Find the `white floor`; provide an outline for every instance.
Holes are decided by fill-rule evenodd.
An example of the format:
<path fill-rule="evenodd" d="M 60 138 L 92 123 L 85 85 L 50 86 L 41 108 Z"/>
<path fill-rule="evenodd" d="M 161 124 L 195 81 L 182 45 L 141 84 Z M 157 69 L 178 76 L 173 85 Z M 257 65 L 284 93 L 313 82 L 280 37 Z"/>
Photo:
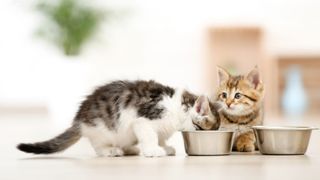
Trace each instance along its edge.
<path fill-rule="evenodd" d="M 0 114 L 0 129 L 1 141 L 0 152 L 0 180 L 22 179 L 26 180 L 45 179 L 73 179 L 77 180 L 88 179 L 174 179 L 197 179 L 201 178 L 212 179 L 257 179 L 261 180 L 268 179 L 272 180 L 279 179 L 300 179 L 309 180 L 311 179 L 320 180 L 320 131 L 313 132 L 308 150 L 306 155 L 298 156 L 264 156 L 259 154 L 259 152 L 251 153 L 234 153 L 229 156 L 215 156 L 189 157 L 184 154 L 180 134 L 173 137 L 181 141 L 175 145 L 178 151 L 178 155 L 174 157 L 154 158 L 147 158 L 135 156 L 129 157 L 105 158 L 97 158 L 86 140 L 84 139 L 63 153 L 49 156 L 36 156 L 20 152 L 15 149 L 15 145 L 20 142 L 31 142 L 53 137 L 58 131 L 53 122 L 49 121 L 47 115 L 35 114 L 14 114 Z M 320 119 L 314 118 L 308 118 L 302 122 L 297 121 L 296 124 L 300 124 L 316 126 L 320 127 Z M 266 124 L 289 124 L 284 119 L 274 118 L 269 118 Z"/>

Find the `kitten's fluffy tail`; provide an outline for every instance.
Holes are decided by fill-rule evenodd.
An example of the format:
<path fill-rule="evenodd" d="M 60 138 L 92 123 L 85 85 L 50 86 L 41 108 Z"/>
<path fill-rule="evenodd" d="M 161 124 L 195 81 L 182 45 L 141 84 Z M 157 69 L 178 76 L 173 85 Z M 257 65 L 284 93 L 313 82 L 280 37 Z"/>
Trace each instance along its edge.
<path fill-rule="evenodd" d="M 74 123 L 72 127 L 68 128 L 66 131 L 59 135 L 54 138 L 47 141 L 34 143 L 27 143 L 29 144 L 22 143 L 17 146 L 18 149 L 25 152 L 29 153 L 40 154 L 47 154 L 54 153 L 65 150 L 66 149 L 78 141 L 81 137 L 80 129 L 79 124 L 75 123 Z"/>

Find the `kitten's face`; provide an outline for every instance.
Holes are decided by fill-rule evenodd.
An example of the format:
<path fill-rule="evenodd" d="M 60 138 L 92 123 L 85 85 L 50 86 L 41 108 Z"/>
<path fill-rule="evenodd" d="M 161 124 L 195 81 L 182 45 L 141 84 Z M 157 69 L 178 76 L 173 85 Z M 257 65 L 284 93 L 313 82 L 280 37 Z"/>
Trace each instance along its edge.
<path fill-rule="evenodd" d="M 256 68 L 250 72 L 247 76 L 232 76 L 226 71 L 219 67 L 218 72 L 220 85 L 217 94 L 217 101 L 221 104 L 224 111 L 229 114 L 238 115 L 243 115 L 251 112 L 260 106 L 261 101 L 263 97 L 263 92 L 264 90 L 263 85 L 260 81 L 258 70 Z"/>
<path fill-rule="evenodd" d="M 214 112 L 218 111 L 219 105 L 220 104 L 214 104 L 209 101 L 207 97 L 203 96 L 200 96 L 196 101 L 193 108 L 192 123 L 196 130 L 214 130 L 218 129 L 220 125 L 220 121 L 218 117 L 214 115 Z"/>

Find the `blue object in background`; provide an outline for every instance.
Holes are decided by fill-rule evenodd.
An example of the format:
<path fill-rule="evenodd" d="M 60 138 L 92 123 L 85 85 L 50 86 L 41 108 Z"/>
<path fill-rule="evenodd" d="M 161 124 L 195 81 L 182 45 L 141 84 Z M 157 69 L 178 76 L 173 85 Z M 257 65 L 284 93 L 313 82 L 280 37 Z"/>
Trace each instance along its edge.
<path fill-rule="evenodd" d="M 284 91 L 282 98 L 282 107 L 284 111 L 285 114 L 291 116 L 300 116 L 304 114 L 306 110 L 308 105 L 307 101 L 307 97 L 303 84 L 302 75 L 299 67 L 297 66 L 294 66 L 290 67 L 286 75 L 286 83 Z"/>

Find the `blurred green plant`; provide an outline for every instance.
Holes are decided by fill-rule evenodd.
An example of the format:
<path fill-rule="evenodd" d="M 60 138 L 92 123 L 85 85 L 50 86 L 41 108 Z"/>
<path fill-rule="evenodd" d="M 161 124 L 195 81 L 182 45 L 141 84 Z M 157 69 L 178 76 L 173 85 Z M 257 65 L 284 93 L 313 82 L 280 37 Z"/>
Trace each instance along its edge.
<path fill-rule="evenodd" d="M 44 0 L 46 1 L 41 1 L 36 5 L 36 9 L 43 15 L 46 17 L 46 21 L 40 25 L 38 35 L 52 42 L 60 48 L 66 55 L 71 56 L 79 54 L 85 42 L 87 42 L 95 33 L 99 26 L 106 16 L 106 12 L 89 5 L 90 1 L 70 0 L 60 0 L 56 1 L 48 0 Z"/>

